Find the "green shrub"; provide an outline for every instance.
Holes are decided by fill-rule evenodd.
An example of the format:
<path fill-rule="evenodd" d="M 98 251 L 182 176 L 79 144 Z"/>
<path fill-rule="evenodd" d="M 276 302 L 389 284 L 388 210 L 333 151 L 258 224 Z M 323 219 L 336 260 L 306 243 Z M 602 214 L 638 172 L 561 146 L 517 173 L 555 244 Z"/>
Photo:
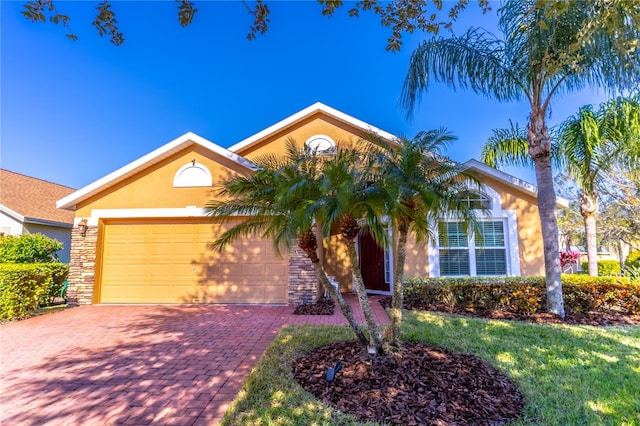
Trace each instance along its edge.
<path fill-rule="evenodd" d="M 597 263 L 598 276 L 610 276 L 619 275 L 621 272 L 620 263 L 616 260 L 599 260 Z M 582 262 L 582 269 L 587 272 L 588 266 L 588 262 Z"/>
<path fill-rule="evenodd" d="M 624 276 L 630 279 L 631 282 L 640 284 L 640 266 L 635 267 L 631 266 L 631 267 L 627 266 L 624 273 Z"/>
<path fill-rule="evenodd" d="M 45 263 L 59 261 L 56 252 L 63 248 L 63 243 L 39 233 L 34 234 L 25 234 L 17 236 L 7 235 L 0 235 L 0 263 Z"/>
<path fill-rule="evenodd" d="M 454 311 L 459 310 L 490 311 L 499 310 L 521 314 L 531 314 L 544 312 L 546 305 L 546 285 L 543 277 L 502 277 L 480 278 L 472 277 L 470 278 L 417 278 L 406 281 L 405 294 L 408 300 L 418 297 L 429 309 Z M 640 314 L 640 285 L 631 284 L 628 277 L 591 277 L 587 275 L 578 275 L 570 274 L 562 276 L 565 305 L 566 311 L 581 314 L 589 311 L 610 312 L 618 312 L 628 314 Z"/>
<path fill-rule="evenodd" d="M 0 264 L 0 319 L 10 319 L 26 317 L 30 311 L 38 308 L 39 304 L 47 304 L 60 292 L 68 273 L 69 265 L 61 263 L 38 263 L 36 264 Z"/>
<path fill-rule="evenodd" d="M 624 262 L 626 267 L 629 268 L 640 268 L 640 250 L 632 250 L 627 257 Z"/>

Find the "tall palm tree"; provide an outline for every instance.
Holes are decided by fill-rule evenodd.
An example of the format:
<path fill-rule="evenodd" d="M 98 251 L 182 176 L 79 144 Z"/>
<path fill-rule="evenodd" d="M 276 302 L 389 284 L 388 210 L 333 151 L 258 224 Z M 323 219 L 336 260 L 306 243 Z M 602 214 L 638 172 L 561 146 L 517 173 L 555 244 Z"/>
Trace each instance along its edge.
<path fill-rule="evenodd" d="M 502 102 L 526 99 L 530 106 L 527 128 L 527 150 L 534 164 L 538 189 L 538 204 L 543 240 L 547 293 L 547 311 L 564 318 L 564 307 L 560 274 L 556 204 L 551 163 L 552 147 L 545 116 L 555 94 L 590 87 L 600 87 L 612 90 L 635 87 L 640 79 L 640 58 L 637 41 L 640 37 L 640 2 L 605 2 L 512 0 L 506 2 L 499 10 L 499 29 L 504 38 L 498 38 L 485 30 L 473 28 L 462 35 L 449 38 L 436 38 L 423 42 L 412 55 L 403 90 L 403 103 L 410 113 L 431 79 L 444 82 L 454 89 L 458 85 Z M 628 41 L 627 49 L 620 49 L 621 44 Z"/>
<path fill-rule="evenodd" d="M 288 251 L 293 240 L 303 250 L 313 265 L 319 280 L 337 304 L 360 342 L 365 345 L 369 342 L 355 319 L 352 310 L 339 291 L 330 283 L 317 255 L 317 240 L 313 231 L 316 203 L 320 191 L 319 182 L 321 166 L 319 157 L 298 149 L 293 141 L 287 141 L 286 156 L 264 156 L 256 161 L 257 169 L 248 176 L 236 175 L 224 182 L 219 193 L 220 199 L 209 202 L 205 207 L 206 214 L 224 220 L 240 217 L 246 218 L 222 234 L 213 244 L 213 248 L 220 249 L 242 237 L 256 234 L 272 239 L 278 251 Z"/>
<path fill-rule="evenodd" d="M 597 276 L 597 256 L 596 225 L 599 194 L 608 183 L 607 177 L 614 166 L 622 165 L 631 168 L 636 167 L 640 157 L 640 102 L 638 97 L 618 98 L 602 104 L 596 110 L 590 105 L 580 108 L 577 114 L 568 118 L 551 134 L 554 134 L 552 162 L 579 186 L 579 203 L 587 241 L 588 271 L 590 275 Z M 481 160 L 493 167 L 501 165 L 523 165 L 531 163 L 531 158 L 526 154 L 527 144 L 523 130 L 513 126 L 509 129 L 496 130 L 482 150 Z"/>
<path fill-rule="evenodd" d="M 445 216 L 457 216 L 469 223 L 475 223 L 475 213 L 468 208 L 468 204 L 462 203 L 460 195 L 469 189 L 469 185 L 478 184 L 477 180 L 460 165 L 439 155 L 443 148 L 456 138 L 444 129 L 419 132 L 413 139 L 402 138 L 391 144 L 374 135 L 368 135 L 366 139 L 371 142 L 369 154 L 374 156 L 380 179 L 377 183 L 386 193 L 384 213 L 397 239 L 394 243 L 394 269 L 391 317 L 392 322 L 390 344 L 398 347 L 402 317 L 404 272 L 407 240 L 410 233 L 420 242 L 434 237 L 439 219 Z"/>

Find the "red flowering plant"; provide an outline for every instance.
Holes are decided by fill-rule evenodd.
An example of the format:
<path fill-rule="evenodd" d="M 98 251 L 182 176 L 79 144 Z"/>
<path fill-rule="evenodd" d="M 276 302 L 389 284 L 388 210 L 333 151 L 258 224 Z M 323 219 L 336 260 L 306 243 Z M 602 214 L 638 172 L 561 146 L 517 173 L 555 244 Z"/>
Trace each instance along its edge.
<path fill-rule="evenodd" d="M 565 267 L 566 267 L 570 266 L 578 261 L 580 257 L 580 252 L 569 250 L 565 250 L 567 251 L 560 251 L 560 259 L 561 267 L 564 271 Z"/>

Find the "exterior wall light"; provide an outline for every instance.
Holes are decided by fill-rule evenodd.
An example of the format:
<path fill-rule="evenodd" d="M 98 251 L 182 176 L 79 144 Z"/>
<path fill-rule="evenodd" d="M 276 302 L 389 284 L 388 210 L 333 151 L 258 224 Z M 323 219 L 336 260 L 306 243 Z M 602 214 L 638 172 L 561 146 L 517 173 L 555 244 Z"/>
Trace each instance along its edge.
<path fill-rule="evenodd" d="M 87 219 L 82 219 L 78 224 L 78 228 L 82 237 L 86 237 L 87 232 L 88 228 L 88 223 Z"/>

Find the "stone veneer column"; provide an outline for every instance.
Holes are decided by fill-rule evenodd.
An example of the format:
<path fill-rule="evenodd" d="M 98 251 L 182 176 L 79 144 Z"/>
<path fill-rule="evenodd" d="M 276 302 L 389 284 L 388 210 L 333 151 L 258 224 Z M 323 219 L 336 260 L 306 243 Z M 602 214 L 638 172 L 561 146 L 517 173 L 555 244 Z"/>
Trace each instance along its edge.
<path fill-rule="evenodd" d="M 318 290 L 318 281 L 314 267 L 305 253 L 298 247 L 296 242 L 289 251 L 288 262 L 288 303 L 296 305 L 304 303 L 312 303 L 316 301 Z"/>
<path fill-rule="evenodd" d="M 68 303 L 71 305 L 84 305 L 93 303 L 96 256 L 98 230 L 98 226 L 89 226 L 85 237 L 82 236 L 77 226 L 72 229 L 72 235 L 70 253 L 70 269 L 68 277 L 69 286 L 67 292 Z"/>

